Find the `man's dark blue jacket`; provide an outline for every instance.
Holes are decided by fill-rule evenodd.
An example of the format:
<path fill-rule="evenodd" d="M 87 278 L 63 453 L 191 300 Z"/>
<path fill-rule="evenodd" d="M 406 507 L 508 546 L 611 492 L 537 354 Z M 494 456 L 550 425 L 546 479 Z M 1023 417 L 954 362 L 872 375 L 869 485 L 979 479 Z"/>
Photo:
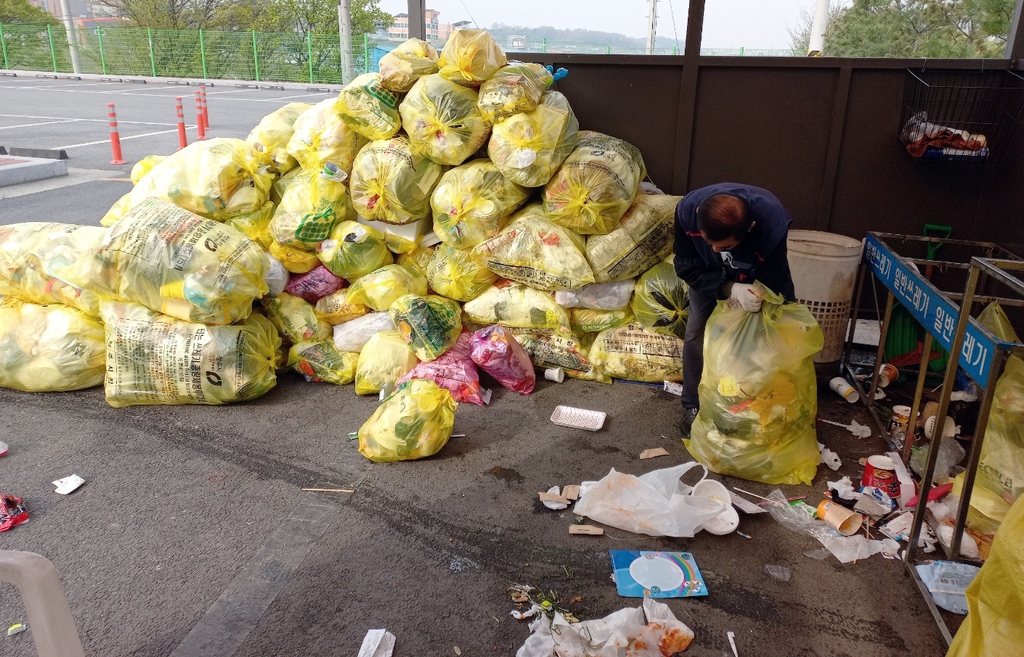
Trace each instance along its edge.
<path fill-rule="evenodd" d="M 675 231 L 674 264 L 677 275 L 692 288 L 717 297 L 719 288 L 726 282 L 752 283 L 756 280 L 791 301 L 796 300 L 787 255 L 787 235 L 792 219 L 780 201 L 768 190 L 752 186 L 734 183 L 720 183 L 695 190 L 686 196 L 677 206 L 675 214 Z M 706 199 L 719 194 L 734 196 L 746 202 L 749 216 L 755 223 L 752 230 L 730 251 L 732 264 L 724 264 L 722 256 L 716 253 L 702 237 L 697 224 L 697 209 Z"/>

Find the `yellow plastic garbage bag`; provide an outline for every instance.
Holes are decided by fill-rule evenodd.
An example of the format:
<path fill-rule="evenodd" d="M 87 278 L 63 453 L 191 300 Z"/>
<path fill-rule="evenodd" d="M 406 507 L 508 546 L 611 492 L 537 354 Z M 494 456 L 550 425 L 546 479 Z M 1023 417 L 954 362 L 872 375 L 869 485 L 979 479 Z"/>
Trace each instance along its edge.
<path fill-rule="evenodd" d="M 369 312 L 369 308 L 361 303 L 353 303 L 348 300 L 348 289 L 342 289 L 318 300 L 315 307 L 317 314 L 332 325 L 342 324 L 362 316 Z"/>
<path fill-rule="evenodd" d="M 529 197 L 530 190 L 507 179 L 489 159 L 477 159 L 445 172 L 434 191 L 430 201 L 433 211 L 433 229 L 436 236 L 450 246 L 461 249 L 471 248 L 497 235 L 506 224 L 508 219 Z"/>
<path fill-rule="evenodd" d="M 317 256 L 334 274 L 352 281 L 394 261 L 392 253 L 387 248 L 383 235 L 374 229 L 354 221 L 345 221 L 336 225 L 329 238 L 321 243 L 317 249 Z"/>
<path fill-rule="evenodd" d="M 275 211 L 275 204 L 268 200 L 256 211 L 226 220 L 224 223 L 242 233 L 247 237 L 257 243 L 265 250 L 269 249 L 273 239 L 270 232 L 270 224 Z"/>
<path fill-rule="evenodd" d="M 583 336 L 563 326 L 554 329 L 536 330 L 528 330 L 512 329 L 516 339 L 528 354 L 534 366 L 541 369 L 562 368 L 569 377 L 609 383 L 611 379 L 594 366 L 588 355 L 590 348 Z"/>
<path fill-rule="evenodd" d="M 60 304 L 42 305 L 26 303 L 12 297 L 0 296 L 0 386 L 28 392 L 57 392 L 84 389 L 102 384 L 105 371 L 105 353 L 104 328 L 101 321 L 78 310 Z"/>
<path fill-rule="evenodd" d="M 458 406 L 449 392 L 432 381 L 420 379 L 412 379 L 401 384 L 392 395 L 387 398 L 358 430 L 359 452 L 372 461 L 387 462 L 418 459 L 432 456 L 445 446 L 452 433 L 455 413 Z"/>
<path fill-rule="evenodd" d="M 287 151 L 304 170 L 319 171 L 326 162 L 332 162 L 348 175 L 351 171 L 353 161 L 359 150 L 368 140 L 344 122 L 335 110 L 336 99 L 330 98 L 316 104 L 302 114 L 295 120 L 293 133 L 287 145 Z"/>
<path fill-rule="evenodd" d="M 653 332 L 634 322 L 621 327 L 601 332 L 596 338 L 589 353 L 592 361 L 610 377 L 635 381 L 660 383 L 666 380 L 681 381 L 683 364 L 683 340 L 673 336 Z"/>
<path fill-rule="evenodd" d="M 275 206 L 280 203 L 284 193 L 295 178 L 301 171 L 301 168 L 295 167 L 290 170 L 286 173 L 281 175 L 273 184 L 269 196 L 269 200 L 273 202 Z"/>
<path fill-rule="evenodd" d="M 208 219 L 219 221 L 256 211 L 267 200 L 274 176 L 269 170 L 270 157 L 242 140 L 230 138 L 216 138 L 195 142 L 169 156 L 154 167 L 129 193 L 126 200 L 117 202 L 100 222 L 107 227 L 148 198 L 158 197 Z"/>
<path fill-rule="evenodd" d="M 553 76 L 544 66 L 535 63 L 513 62 L 499 70 L 480 86 L 478 106 L 485 121 L 492 125 L 516 114 L 531 111 L 537 107 L 544 92 L 553 82 Z"/>
<path fill-rule="evenodd" d="M 488 155 L 501 172 L 512 181 L 526 187 L 540 187 L 548 182 L 565 159 L 572 153 L 578 138 L 579 124 L 565 96 L 556 91 L 547 91 L 543 95 L 538 106 L 532 111 L 516 114 L 494 125 L 488 146 Z"/>
<path fill-rule="evenodd" d="M 387 385 L 393 385 L 403 376 L 414 368 L 419 361 L 413 352 L 396 330 L 384 330 L 373 334 L 360 351 L 355 378 L 355 392 L 360 395 L 377 393 Z"/>
<path fill-rule="evenodd" d="M 1020 568 L 1024 560 L 1024 501 L 1017 500 L 1011 508 L 995 536 L 987 559 L 966 591 L 967 613 L 945 657 L 984 657 L 1019 654 L 1024 641 L 1024 625 L 1019 621 L 1024 615 L 1024 569 Z"/>
<path fill-rule="evenodd" d="M 458 29 L 450 35 L 440 55 L 439 63 L 441 76 L 460 85 L 476 87 L 491 77 L 502 67 L 506 65 L 507 59 L 505 53 L 487 30 Z"/>
<path fill-rule="evenodd" d="M 347 302 L 365 305 L 375 311 L 387 311 L 398 298 L 409 294 L 422 295 L 427 293 L 427 279 L 420 271 L 395 264 L 387 265 L 356 280 L 348 289 Z"/>
<path fill-rule="evenodd" d="M 482 260 L 470 250 L 457 249 L 442 243 L 435 248 L 427 268 L 426 276 L 431 289 L 443 296 L 462 302 L 470 301 L 477 297 L 490 287 L 499 278 L 486 267 Z"/>
<path fill-rule="evenodd" d="M 301 171 L 283 193 L 281 201 L 276 208 L 270 224 L 270 236 L 279 244 L 309 251 L 315 250 L 318 244 L 329 237 L 336 223 L 344 220 L 347 191 L 345 183 L 347 176 L 334 163 L 328 162 L 319 172 L 307 170 Z"/>
<path fill-rule="evenodd" d="M 110 297 L 124 301 L 134 301 L 154 310 L 183 320 L 206 324 L 230 324 L 248 316 L 254 300 L 266 294 L 269 288 L 265 280 L 268 263 L 260 246 L 229 226 L 205 219 L 164 200 L 152 198 L 145 200 L 109 229 L 99 254 L 108 261 L 112 269 Z"/>
<path fill-rule="evenodd" d="M 98 256 L 106 231 L 99 227 L 52 223 L 20 223 L 0 226 L 0 294 L 39 304 L 63 303 L 95 317 L 99 315 L 100 292 L 109 287 L 111 273 L 106 261 Z"/>
<path fill-rule="evenodd" d="M 544 290 L 566 290 L 575 289 L 594 282 L 593 272 L 583 253 L 585 246 L 584 240 L 573 231 L 554 224 L 545 219 L 540 204 L 532 204 L 517 213 L 507 227 L 497 236 L 475 247 L 473 251 L 494 274 Z"/>
<path fill-rule="evenodd" d="M 304 274 L 314 269 L 322 264 L 317 254 L 295 246 L 284 246 L 272 240 L 268 250 L 271 256 L 280 262 L 290 272 L 294 274 Z"/>
<path fill-rule="evenodd" d="M 381 75 L 371 72 L 358 76 L 342 89 L 336 101 L 335 110 L 351 128 L 369 140 L 386 140 L 395 135 L 401 127 L 401 119 L 398 111 L 399 95 L 381 85 Z"/>
<path fill-rule="evenodd" d="M 397 258 L 397 263 L 408 268 L 419 270 L 425 277 L 434 252 L 435 247 L 417 247 L 403 253 Z"/>
<path fill-rule="evenodd" d="M 685 282 L 677 278 L 671 259 L 654 266 L 639 278 L 635 286 L 631 306 L 638 322 L 651 331 L 681 338 L 685 336 L 686 325 L 689 313 L 688 289 Z"/>
<path fill-rule="evenodd" d="M 824 335 L 809 310 L 801 304 L 785 302 L 783 297 L 755 282 L 754 289 L 763 299 L 761 311 L 751 313 L 730 306 L 728 301 L 720 301 L 707 322 L 704 347 L 704 369 L 698 390 L 700 409 L 692 429 L 692 438 L 685 442 L 689 453 L 715 472 L 769 484 L 811 484 L 820 460 L 816 437 L 817 392 L 813 356 L 823 347 Z"/>
<path fill-rule="evenodd" d="M 314 106 L 308 103 L 292 102 L 285 105 L 264 117 L 248 134 L 246 141 L 252 145 L 261 147 L 270 157 L 272 170 L 280 174 L 284 174 L 297 166 L 297 162 L 287 151 L 288 144 L 294 132 L 294 125 L 299 116 Z"/>
<path fill-rule="evenodd" d="M 135 185 L 159 163 L 166 159 L 166 156 L 154 154 L 144 157 L 134 164 L 131 170 L 130 175 L 131 182 Z"/>
<path fill-rule="evenodd" d="M 406 137 L 397 136 L 390 139 L 371 142 L 360 151 L 354 163 L 351 184 L 352 201 L 358 215 L 368 220 L 401 225 L 408 224 L 430 216 L 430 201 L 431 195 L 445 169 L 414 149 Z"/>
<path fill-rule="evenodd" d="M 410 347 L 420 361 L 427 362 L 433 361 L 455 345 L 462 330 L 461 309 L 458 303 L 449 299 L 435 295 L 426 296 L 411 294 L 400 297 L 392 304 L 389 313 L 391 319 L 400 335 Z"/>
<path fill-rule="evenodd" d="M 289 349 L 287 365 L 305 377 L 307 381 L 319 383 L 324 382 L 340 385 L 344 385 L 350 383 L 354 380 L 359 354 L 355 353 L 338 351 L 331 340 L 315 342 L 298 342 Z"/>
<path fill-rule="evenodd" d="M 534 289 L 520 283 L 505 280 L 493 285 L 479 296 L 463 306 L 464 320 L 480 325 L 501 324 L 509 327 L 524 328 L 552 329 L 560 326 L 568 328 L 570 324 L 567 312 L 555 303 L 550 293 Z"/>
<path fill-rule="evenodd" d="M 437 73 L 439 69 L 438 61 L 439 56 L 435 48 L 425 41 L 415 38 L 410 38 L 385 55 L 380 59 L 379 66 L 381 85 L 395 92 L 402 93 L 408 92 L 419 78 L 431 74 Z"/>
<path fill-rule="evenodd" d="M 570 325 L 573 330 L 588 333 L 597 333 L 623 326 L 636 320 L 632 311 L 629 307 L 618 310 L 599 310 L 583 308 L 574 308 L 570 310 Z"/>
<path fill-rule="evenodd" d="M 582 234 L 606 234 L 612 231 L 635 198 L 640 183 L 647 174 L 641 153 L 636 147 L 620 139 L 592 131 L 581 131 L 574 151 L 566 158 L 561 167 L 544 188 L 544 207 L 551 221 L 573 229 Z"/>
<path fill-rule="evenodd" d="M 257 312 L 237 323 L 227 326 L 210 326 L 182 321 L 156 313 L 134 303 L 104 302 L 100 308 L 106 331 L 106 359 L 105 396 L 110 405 L 117 408 L 138 405 L 221 404 L 251 400 L 261 396 L 276 385 L 276 363 L 281 340 L 271 322 Z"/>
<path fill-rule="evenodd" d="M 600 283 L 624 280 L 638 276 L 670 255 L 673 249 L 675 208 L 682 197 L 675 196 L 638 194 L 635 200 L 620 220 L 614 230 L 605 235 L 592 235 L 587 238 L 586 251 L 587 258 L 593 269 L 596 281 Z"/>
<path fill-rule="evenodd" d="M 332 336 L 331 325 L 317 315 L 312 304 L 299 297 L 287 293 L 283 293 L 275 297 L 268 297 L 261 300 L 262 305 L 266 310 L 266 316 L 271 321 L 282 337 L 292 343 L 307 342 L 317 342 L 327 340 Z"/>
<path fill-rule="evenodd" d="M 399 107 L 403 125 L 414 148 L 435 162 L 444 165 L 459 165 L 474 154 L 486 143 L 490 130 L 477 107 L 477 93 L 474 89 L 462 87 L 435 74 L 419 78 Z"/>

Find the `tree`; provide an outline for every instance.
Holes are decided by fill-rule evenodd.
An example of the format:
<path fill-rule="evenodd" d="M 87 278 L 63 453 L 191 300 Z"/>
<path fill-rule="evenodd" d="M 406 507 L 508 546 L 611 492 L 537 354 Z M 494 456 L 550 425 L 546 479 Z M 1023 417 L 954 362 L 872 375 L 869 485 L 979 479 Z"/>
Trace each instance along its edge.
<path fill-rule="evenodd" d="M 854 0 L 852 5 L 832 10 L 826 34 L 823 55 L 845 57 L 966 58 L 1003 57 L 1015 0 Z M 806 52 L 806 40 L 810 27 L 810 18 L 806 15 L 804 27 L 792 33 L 794 47 Z"/>
<path fill-rule="evenodd" d="M 29 4 L 27 0 L 0 0 L 0 23 L 9 24 L 44 24 L 59 25 L 60 21 L 47 11 Z"/>

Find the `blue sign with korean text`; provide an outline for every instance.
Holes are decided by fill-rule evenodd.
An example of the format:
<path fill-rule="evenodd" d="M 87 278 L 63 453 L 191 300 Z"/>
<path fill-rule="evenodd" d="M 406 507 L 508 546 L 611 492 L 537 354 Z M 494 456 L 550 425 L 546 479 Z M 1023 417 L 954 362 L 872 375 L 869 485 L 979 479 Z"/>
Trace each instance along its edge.
<path fill-rule="evenodd" d="M 935 286 L 918 272 L 908 267 L 881 241 L 869 234 L 866 239 L 863 260 L 879 280 L 892 292 L 894 296 L 926 330 L 932 334 L 936 342 L 950 353 L 954 353 L 953 339 L 959 314 L 958 308 L 942 295 Z M 959 364 L 968 375 L 981 385 L 985 385 L 990 372 L 996 346 L 972 318 L 968 323 L 964 342 L 960 351 Z"/>

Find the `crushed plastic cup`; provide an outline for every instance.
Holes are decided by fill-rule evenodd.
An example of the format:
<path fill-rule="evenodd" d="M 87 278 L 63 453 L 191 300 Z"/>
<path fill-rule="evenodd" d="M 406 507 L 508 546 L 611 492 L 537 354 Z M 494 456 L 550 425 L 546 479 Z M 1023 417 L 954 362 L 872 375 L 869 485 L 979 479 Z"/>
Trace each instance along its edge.
<path fill-rule="evenodd" d="M 788 582 L 791 577 L 791 568 L 781 565 L 767 564 L 764 567 L 765 572 L 775 580 L 781 582 Z"/>
<path fill-rule="evenodd" d="M 544 375 L 546 380 L 553 381 L 561 384 L 564 380 L 564 370 L 561 368 L 550 368 L 546 369 Z"/>

